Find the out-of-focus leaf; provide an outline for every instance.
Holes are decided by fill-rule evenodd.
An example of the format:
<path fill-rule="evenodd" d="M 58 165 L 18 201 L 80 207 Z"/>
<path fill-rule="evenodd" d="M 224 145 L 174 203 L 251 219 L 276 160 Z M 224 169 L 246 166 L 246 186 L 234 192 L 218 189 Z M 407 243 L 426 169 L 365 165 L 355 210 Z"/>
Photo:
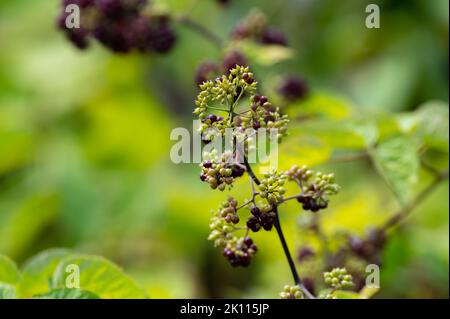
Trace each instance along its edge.
<path fill-rule="evenodd" d="M 449 152 L 449 107 L 448 103 L 440 102 L 434 101 L 436 102 L 429 102 L 420 107 L 415 113 L 417 124 L 417 134 L 422 142 L 428 146 L 442 151 Z"/>
<path fill-rule="evenodd" d="M 337 290 L 335 293 L 336 297 L 339 299 L 361 299 L 361 297 L 358 293 L 350 291 Z"/>
<path fill-rule="evenodd" d="M 65 249 L 51 249 L 42 252 L 33 257 L 25 263 L 22 269 L 22 279 L 19 291 L 21 297 L 26 298 L 49 291 L 51 287 L 51 280 L 55 270 L 60 261 L 69 254 L 69 251 Z"/>
<path fill-rule="evenodd" d="M 7 252 L 7 254 L 13 257 L 20 254 L 31 243 L 44 227 L 48 226 L 55 218 L 58 213 L 58 201 L 56 196 L 47 194 L 39 194 L 26 199 L 15 212 L 10 215 L 0 227 L 0 237 L 3 239 L 0 242 L 0 250 Z"/>
<path fill-rule="evenodd" d="M 317 115 L 332 119 L 338 119 L 345 118 L 349 116 L 353 107 L 351 102 L 342 97 L 324 92 L 320 92 L 316 93 L 312 93 L 305 99 L 290 105 L 287 111 L 290 117 L 294 119 L 301 116 L 310 115 Z"/>
<path fill-rule="evenodd" d="M 378 294 L 379 288 L 370 287 L 366 286 L 364 286 L 364 287 L 359 293 L 360 298 L 363 299 L 369 299 L 373 297 L 377 292 Z"/>
<path fill-rule="evenodd" d="M 16 265 L 12 260 L 5 256 L 1 255 L 0 256 L 0 282 L 1 282 L 14 285 L 18 282 L 20 278 L 20 274 Z"/>
<path fill-rule="evenodd" d="M 123 272 L 118 266 L 107 260 L 101 257 L 82 255 L 78 255 L 65 258 L 60 262 L 55 271 L 52 282 L 53 288 L 62 288 L 66 287 L 66 278 L 71 274 L 66 271 L 68 265 L 75 265 L 79 267 L 80 281 L 80 288 L 97 294 L 100 298 L 113 299 L 135 299 L 146 298 L 147 296 L 143 289 L 132 279 Z"/>
<path fill-rule="evenodd" d="M 360 150 L 366 148 L 366 139 L 359 133 L 347 122 L 337 121 L 320 120 L 312 122 L 301 123 L 293 127 L 292 124 L 288 132 L 295 137 L 296 135 L 313 137 L 320 140 L 324 144 L 332 148 L 336 148 Z"/>
<path fill-rule="evenodd" d="M 16 288 L 12 285 L 1 282 L 0 283 L 0 299 L 15 299 L 16 297 Z"/>
<path fill-rule="evenodd" d="M 417 181 L 418 177 L 419 161 L 414 144 L 407 136 L 400 135 L 382 142 L 374 149 L 370 152 L 376 167 L 380 173 L 386 180 L 403 206 L 407 203 L 411 196 L 413 188 Z"/>
<path fill-rule="evenodd" d="M 33 298 L 38 299 L 99 299 L 99 296 L 91 292 L 83 290 L 77 289 L 62 288 L 58 289 L 54 289 L 46 293 L 40 294 L 33 296 Z"/>
<path fill-rule="evenodd" d="M 294 57 L 294 51 L 290 48 L 284 46 L 274 45 L 260 45 L 256 43 L 248 41 L 246 41 L 239 44 L 245 54 L 253 62 L 261 65 L 268 66 L 276 64 L 285 60 L 290 59 Z"/>

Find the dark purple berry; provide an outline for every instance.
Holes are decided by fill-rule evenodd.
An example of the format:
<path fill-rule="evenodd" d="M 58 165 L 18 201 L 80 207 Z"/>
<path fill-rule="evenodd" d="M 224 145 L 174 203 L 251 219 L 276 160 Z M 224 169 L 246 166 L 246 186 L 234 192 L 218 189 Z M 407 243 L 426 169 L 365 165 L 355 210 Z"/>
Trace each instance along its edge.
<path fill-rule="evenodd" d="M 239 65 L 240 66 L 246 66 L 247 62 L 246 58 L 243 54 L 238 51 L 232 51 L 225 56 L 223 60 L 223 70 L 224 68 L 226 74 L 228 75 L 231 70 L 232 69 Z"/>
<path fill-rule="evenodd" d="M 313 250 L 309 247 L 303 247 L 305 248 L 301 248 L 298 253 L 298 260 L 300 263 L 312 257 L 314 257 L 315 254 Z"/>
<path fill-rule="evenodd" d="M 217 73 L 219 68 L 218 68 L 217 64 L 216 64 L 212 62 L 208 61 L 203 63 L 197 68 L 195 79 L 196 84 L 200 85 L 205 82 L 213 79 L 215 74 Z"/>
<path fill-rule="evenodd" d="M 295 76 L 288 76 L 283 79 L 279 88 L 278 87 L 278 91 L 281 96 L 287 100 L 294 101 L 305 97 L 308 92 L 308 88 L 305 80 Z"/>
<path fill-rule="evenodd" d="M 261 212 L 259 208 L 255 206 L 256 207 L 252 207 L 251 210 L 251 214 L 256 217 L 259 217 L 261 214 Z"/>
<path fill-rule="evenodd" d="M 268 45 L 274 44 L 276 45 L 287 46 L 287 41 L 284 35 L 280 30 L 273 28 L 266 28 L 263 32 L 260 39 L 260 42 L 264 44 L 270 44 Z"/>

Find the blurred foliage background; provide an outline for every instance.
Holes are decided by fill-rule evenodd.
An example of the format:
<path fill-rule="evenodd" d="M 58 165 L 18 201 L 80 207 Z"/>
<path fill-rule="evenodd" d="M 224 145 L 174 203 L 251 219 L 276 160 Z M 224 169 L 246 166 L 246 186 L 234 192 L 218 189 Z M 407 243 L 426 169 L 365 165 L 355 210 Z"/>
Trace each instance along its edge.
<path fill-rule="evenodd" d="M 73 48 L 55 28 L 55 19 L 60 5 L 59 1 L 2 0 L 0 4 L 0 252 L 22 264 L 29 257 L 46 248 L 61 247 L 104 256 L 119 264 L 155 298 L 214 297 L 277 297 L 282 286 L 292 280 L 275 232 L 254 235 L 260 249 L 251 267 L 247 269 L 232 269 L 207 239 L 210 213 L 227 195 L 212 191 L 199 181 L 197 165 L 173 165 L 169 157 L 171 128 L 191 127 L 193 103 L 197 90 L 193 78 L 200 61 L 218 59 L 222 52 L 190 30 L 177 25 L 178 45 L 168 56 L 114 55 L 97 45 L 84 53 Z M 347 162 L 332 161 L 333 157 L 365 150 L 368 141 L 406 132 L 409 138 L 425 138 L 427 161 L 442 170 L 448 166 L 448 79 L 448 0 L 416 1 L 377 0 L 381 10 L 381 29 L 364 28 L 366 1 L 258 0 L 234 1 L 225 9 L 212 0 L 200 0 L 193 9 L 191 18 L 225 38 L 236 23 L 256 6 L 267 13 L 271 23 L 285 32 L 295 53 L 291 59 L 262 63 L 256 53 L 252 62 L 265 91 L 272 93 L 283 74 L 299 74 L 306 78 L 313 92 L 309 99 L 288 108 L 292 116 L 320 113 L 318 120 L 291 123 L 291 136 L 280 150 L 281 167 L 296 163 L 317 166 L 325 172 L 335 172 L 342 191 L 320 217 L 325 232 L 331 235 L 344 230 L 361 235 L 368 226 L 382 223 L 401 206 L 370 159 Z M 380 297 L 391 298 L 449 297 L 449 215 L 448 182 L 443 182 L 414 212 L 413 216 L 390 235 L 383 257 Z M 411 198 L 431 180 L 430 174 L 416 165 L 415 155 L 406 148 L 400 168 L 405 170 L 400 181 L 387 179 L 394 189 Z M 297 204 L 291 203 L 282 208 L 282 219 L 288 241 L 294 251 L 306 243 L 315 246 L 311 236 L 300 231 L 298 224 L 304 213 Z M 182 12 L 190 7 L 192 1 L 156 1 L 174 12 Z M 232 193 L 246 195 L 249 183 L 245 179 Z"/>

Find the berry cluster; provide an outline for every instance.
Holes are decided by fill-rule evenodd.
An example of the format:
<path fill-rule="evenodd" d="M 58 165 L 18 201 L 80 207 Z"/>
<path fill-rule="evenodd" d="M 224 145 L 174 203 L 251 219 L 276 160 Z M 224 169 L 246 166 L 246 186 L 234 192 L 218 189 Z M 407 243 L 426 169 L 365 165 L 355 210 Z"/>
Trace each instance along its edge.
<path fill-rule="evenodd" d="M 176 41 L 176 37 L 169 20 L 167 16 L 148 16 L 144 14 L 144 9 L 147 4 L 147 0 L 63 0 L 62 5 L 62 10 L 58 18 L 58 26 L 67 36 L 74 45 L 81 49 L 87 48 L 89 44 L 89 38 L 94 38 L 106 47 L 115 52 L 122 53 L 127 53 L 133 50 L 138 50 L 142 52 L 147 52 L 166 53 L 172 48 Z M 78 5 L 81 10 L 81 23 L 80 28 L 67 28 L 66 23 L 68 15 L 65 8 L 71 4 Z"/>
<path fill-rule="evenodd" d="M 223 251 L 223 255 L 227 258 L 230 264 L 234 267 L 241 266 L 246 267 L 251 263 L 252 257 L 256 254 L 257 250 L 257 246 L 253 242 L 253 240 L 249 237 L 245 237 L 243 238 L 235 239 L 228 242 L 226 246 Z"/>
<path fill-rule="evenodd" d="M 313 212 L 317 212 L 328 207 L 329 200 L 329 196 L 337 194 L 340 188 L 337 184 L 334 183 L 334 174 L 323 174 L 320 172 L 315 173 L 312 171 L 306 166 L 299 167 L 295 165 L 286 173 L 290 181 L 295 181 L 299 186 L 302 193 L 297 197 L 297 201 L 302 204 L 303 210 L 309 210 Z"/>
<path fill-rule="evenodd" d="M 257 83 L 254 79 L 253 76 L 248 67 L 240 66 L 238 65 L 230 71 L 230 75 L 224 75 L 214 81 L 207 81 L 200 85 L 201 92 L 199 93 L 195 103 L 197 107 L 194 111 L 194 114 L 198 115 L 200 120 L 206 119 L 208 115 L 207 110 L 214 103 L 229 107 L 234 105 L 239 96 L 245 93 L 253 94 L 256 90 Z M 207 129 L 212 127 L 211 122 L 204 121 L 198 131 L 201 133 Z M 226 120 L 229 124 L 230 116 L 233 115 L 231 111 Z"/>
<path fill-rule="evenodd" d="M 285 285 L 283 290 L 280 294 L 281 299 L 304 299 L 304 296 L 301 290 L 300 286 L 297 285 L 293 286 Z"/>
<path fill-rule="evenodd" d="M 222 203 L 218 210 L 214 212 L 210 222 L 210 226 L 211 232 L 207 240 L 213 240 L 216 247 L 225 246 L 228 241 L 233 239 L 232 233 L 235 228 L 234 225 L 239 222 L 239 217 L 237 213 L 237 202 L 234 198 L 230 196 L 226 201 Z"/>
<path fill-rule="evenodd" d="M 242 176 L 245 172 L 245 168 L 241 166 L 241 164 L 235 162 L 233 156 L 232 152 L 225 152 L 219 157 L 214 158 L 214 155 L 210 155 L 211 159 L 206 160 L 201 163 L 202 170 L 200 176 L 201 180 L 208 183 L 212 189 L 219 189 L 220 191 L 224 191 L 227 185 L 231 187 L 235 179 Z"/>
<path fill-rule="evenodd" d="M 247 221 L 247 226 L 250 230 L 254 232 L 258 232 L 262 228 L 267 231 L 271 230 L 275 221 L 275 213 L 272 206 L 268 204 L 264 204 L 259 207 L 255 206 L 251 208 L 251 212 L 252 216 L 249 217 Z"/>
<path fill-rule="evenodd" d="M 264 177 L 261 181 L 259 187 L 260 193 L 260 197 L 267 199 L 269 204 L 274 205 L 279 202 L 283 201 L 283 195 L 286 191 L 284 187 L 283 187 L 288 176 L 283 172 L 278 173 L 275 171 L 264 173 Z"/>
<path fill-rule="evenodd" d="M 295 76 L 288 76 L 283 78 L 278 89 L 278 93 L 286 100 L 292 102 L 303 98 L 307 95 L 309 90 L 307 84 L 305 80 L 299 77 Z"/>
<path fill-rule="evenodd" d="M 326 284 L 330 285 L 332 288 L 337 290 L 345 288 L 349 288 L 353 287 L 353 283 L 352 276 L 348 274 L 346 269 L 344 268 L 335 268 L 329 272 L 325 272 L 323 276 L 324 276 L 324 280 Z"/>
<path fill-rule="evenodd" d="M 386 240 L 386 233 L 382 230 L 374 229 L 370 229 L 367 234 L 367 238 L 363 239 L 356 236 L 348 236 L 348 243 L 351 250 L 356 256 L 372 264 L 381 265 L 381 258 L 380 253 L 385 244 Z"/>
<path fill-rule="evenodd" d="M 269 45 L 277 45 L 286 46 L 288 45 L 287 40 L 284 34 L 279 30 L 275 28 L 268 25 L 267 19 L 265 15 L 260 11 L 253 11 L 245 18 L 235 26 L 231 33 L 231 38 L 235 40 L 252 40 L 262 44 Z"/>

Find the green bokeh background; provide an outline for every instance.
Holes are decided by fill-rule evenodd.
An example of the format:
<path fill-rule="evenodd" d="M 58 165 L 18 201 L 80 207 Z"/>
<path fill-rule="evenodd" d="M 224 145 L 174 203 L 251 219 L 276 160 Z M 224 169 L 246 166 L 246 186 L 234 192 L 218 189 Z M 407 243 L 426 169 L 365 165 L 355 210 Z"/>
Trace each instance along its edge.
<path fill-rule="evenodd" d="M 177 26 L 178 44 L 168 56 L 114 55 L 96 44 L 84 53 L 72 47 L 54 27 L 60 1 L 1 0 L 0 5 L 0 253 L 10 256 L 20 264 L 39 251 L 51 247 L 68 247 L 80 252 L 101 255 L 119 264 L 155 298 L 216 297 L 277 297 L 282 286 L 290 281 L 290 274 L 274 232 L 254 235 L 260 249 L 251 267 L 247 269 L 232 269 L 206 239 L 211 209 L 224 199 L 225 194 L 212 191 L 198 180 L 197 165 L 173 165 L 169 157 L 171 128 L 191 126 L 193 103 L 197 90 L 193 83 L 194 72 L 199 63 L 207 59 L 217 59 L 222 53 L 202 38 L 181 26 Z M 448 102 L 448 0 L 422 1 L 344 1 L 258 0 L 236 1 L 225 10 L 211 0 L 200 0 L 192 12 L 192 18 L 225 38 L 234 24 L 256 6 L 267 12 L 271 23 L 283 29 L 296 53 L 294 59 L 270 66 L 256 66 L 256 73 L 267 91 L 274 87 L 282 74 L 302 74 L 313 89 L 326 91 L 344 98 L 357 108 L 391 112 L 411 111 L 430 99 Z M 448 183 L 443 183 L 414 213 L 411 219 L 393 234 L 385 251 L 379 297 L 414 298 L 449 297 L 449 214 Z M 342 191 L 322 218 L 326 232 L 347 229 L 361 235 L 367 226 L 381 224 L 399 205 L 369 163 L 363 162 L 321 165 L 322 170 L 335 172 Z M 291 249 L 296 250 L 303 240 L 296 223 L 301 210 L 291 202 L 283 210 L 282 220 Z M 381 30 L 370 30 L 364 27 L 366 4 L 374 2 L 381 6 Z M 315 149 L 303 151 L 297 158 L 298 163 L 315 164 L 322 153 Z M 190 0 L 155 1 L 178 13 L 190 7 Z M 248 185 L 246 180 L 238 184 L 233 193 L 246 193 Z M 422 171 L 417 191 L 431 179 Z"/>

